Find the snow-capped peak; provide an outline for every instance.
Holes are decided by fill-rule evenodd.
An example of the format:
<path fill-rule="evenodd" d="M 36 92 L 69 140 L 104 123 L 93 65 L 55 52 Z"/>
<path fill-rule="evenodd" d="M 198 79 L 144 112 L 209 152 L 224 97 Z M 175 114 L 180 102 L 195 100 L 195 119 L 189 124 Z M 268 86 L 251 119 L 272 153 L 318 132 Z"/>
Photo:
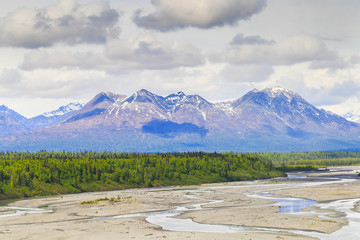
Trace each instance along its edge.
<path fill-rule="evenodd" d="M 271 88 L 267 88 L 263 90 L 264 92 L 268 93 L 269 96 L 273 98 L 274 98 L 280 95 L 281 94 L 285 95 L 288 99 L 291 99 L 293 97 L 298 95 L 298 94 L 292 91 L 279 86 L 278 86 Z"/>
<path fill-rule="evenodd" d="M 178 104 L 184 100 L 185 98 L 186 100 L 186 94 L 185 94 L 181 91 L 180 91 L 176 94 L 171 94 L 169 95 L 165 98 L 166 102 L 173 104 Z"/>
<path fill-rule="evenodd" d="M 43 114 L 42 115 L 46 117 L 50 117 L 64 115 L 70 112 L 76 111 L 82 108 L 83 106 L 83 104 L 79 103 L 70 103 L 69 105 L 63 106 L 56 110 L 49 112 L 47 112 Z"/>

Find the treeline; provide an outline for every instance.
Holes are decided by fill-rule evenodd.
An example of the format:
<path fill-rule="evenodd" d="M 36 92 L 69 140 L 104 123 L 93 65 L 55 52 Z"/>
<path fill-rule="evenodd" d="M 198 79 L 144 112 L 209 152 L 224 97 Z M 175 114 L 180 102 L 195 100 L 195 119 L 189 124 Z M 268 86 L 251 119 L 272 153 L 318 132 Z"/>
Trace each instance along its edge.
<path fill-rule="evenodd" d="M 359 165 L 360 163 L 360 158 L 339 158 L 335 159 L 310 159 L 294 160 L 290 160 L 277 162 L 277 165 L 296 165 L 321 166 L 342 166 Z"/>
<path fill-rule="evenodd" d="M 269 160 L 273 162 L 277 166 L 296 166 L 294 165 L 303 166 L 341 166 L 356 165 L 360 164 L 360 152 L 355 152 L 345 151 L 343 152 L 315 152 L 293 153 L 259 153 L 257 154 L 260 158 Z"/>
<path fill-rule="evenodd" d="M 360 158 L 360 152 L 343 151 L 341 152 L 301 152 L 279 153 L 272 152 L 262 153 L 257 153 L 257 155 L 265 159 L 266 159 L 270 160 L 274 162 L 278 162 L 292 160 L 302 160 L 307 159 L 305 160 L 330 159 L 351 158 Z"/>
<path fill-rule="evenodd" d="M 69 152 L 52 152 L 18 153 L 9 152 L 0 154 L 0 199 L 4 199 L 45 195 L 121 189 L 140 187 L 198 184 L 202 183 L 232 181 L 249 180 L 284 176 L 284 174 L 276 169 L 273 163 L 254 154 L 216 153 L 191 152 L 187 153 L 162 153 L 154 154 L 99 152 L 79 152 L 75 153 Z"/>

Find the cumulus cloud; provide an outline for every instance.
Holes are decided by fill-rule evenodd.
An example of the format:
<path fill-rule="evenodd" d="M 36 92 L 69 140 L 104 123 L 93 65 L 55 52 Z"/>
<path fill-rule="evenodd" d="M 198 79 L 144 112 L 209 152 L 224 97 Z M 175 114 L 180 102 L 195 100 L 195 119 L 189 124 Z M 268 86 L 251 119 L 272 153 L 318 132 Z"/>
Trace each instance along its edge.
<path fill-rule="evenodd" d="M 140 27 L 166 32 L 189 27 L 193 27 L 206 29 L 218 26 L 235 25 L 241 20 L 246 20 L 251 18 L 254 14 L 258 13 L 266 7 L 266 0 L 199 0 L 194 1 L 186 0 L 152 0 L 151 3 L 155 6 L 155 11 L 149 14 L 143 14 L 142 10 L 139 10 L 134 14 L 133 21 Z"/>
<path fill-rule="evenodd" d="M 202 53 L 199 49 L 192 45 L 155 37 L 154 35 L 143 34 L 142 35 L 134 36 L 124 40 L 112 40 L 107 43 L 106 48 L 106 55 L 114 61 L 122 61 L 122 64 L 128 65 L 128 67 L 152 69 L 167 69 L 181 66 L 182 67 L 188 67 L 200 65 L 204 63 L 204 58 Z"/>
<path fill-rule="evenodd" d="M 299 68 L 288 71 L 288 68 L 280 67 L 275 67 L 275 69 L 281 68 L 286 71 L 276 73 L 274 80 L 273 85 L 279 85 L 293 90 L 297 92 L 308 101 L 316 106 L 328 106 L 345 102 L 345 101 L 351 97 L 355 97 L 359 96 L 360 90 L 360 70 L 352 68 L 334 70 L 324 69 L 308 69 L 304 63 Z"/>
<path fill-rule="evenodd" d="M 241 35 L 237 35 L 232 42 L 223 53 L 216 54 L 211 56 L 211 60 L 226 62 L 237 65 L 240 64 L 256 64 L 279 65 L 290 65 L 305 62 L 311 62 L 311 68 L 340 68 L 345 66 L 342 61 L 337 52 L 329 50 L 324 42 L 319 38 L 308 35 L 299 35 L 290 37 L 276 43 L 272 43 L 264 39 L 256 37 L 245 37 Z M 257 43 L 255 44 L 244 44 L 252 41 Z M 241 44 L 233 44 L 237 42 Z"/>
<path fill-rule="evenodd" d="M 110 72 L 116 72 L 131 69 L 170 69 L 180 67 L 190 67 L 201 65 L 205 62 L 202 52 L 194 46 L 189 44 L 172 41 L 167 39 L 157 38 L 152 35 L 146 34 L 135 35 L 123 40 L 118 39 L 114 39 L 107 41 L 104 52 L 99 54 L 89 52 L 73 54 L 68 52 L 55 52 L 51 53 L 41 50 L 35 50 L 25 55 L 21 68 L 26 70 L 30 70 L 42 68 L 59 68 L 63 67 L 72 68 L 95 69 Z"/>
<path fill-rule="evenodd" d="M 267 44 L 273 44 L 276 42 L 274 41 L 265 39 L 259 36 L 245 36 L 242 34 L 237 34 L 233 39 L 230 44 L 233 45 L 250 45 Z"/>
<path fill-rule="evenodd" d="M 328 98 L 330 99 L 336 97 L 334 98 L 338 98 L 338 101 L 334 101 L 333 104 L 335 103 L 342 102 L 349 98 L 349 96 L 358 96 L 359 90 L 360 92 L 360 87 L 358 83 L 357 83 L 353 80 L 347 80 L 347 81 L 340 83 L 336 83 L 333 88 L 329 91 L 329 95 Z"/>
<path fill-rule="evenodd" d="M 320 69 L 324 68 L 337 69 L 341 69 L 346 68 L 352 65 L 352 63 L 350 62 L 345 61 L 345 59 L 339 56 L 340 55 L 336 52 L 329 52 L 327 58 L 317 59 L 313 60 L 310 65 L 309 67 L 312 69 Z"/>
<path fill-rule="evenodd" d="M 0 45 L 29 48 L 34 48 L 51 46 L 56 43 L 76 44 L 81 43 L 104 43 L 108 37 L 114 37 L 119 35 L 119 28 L 117 24 L 119 19 L 119 13 L 115 10 L 110 8 L 109 3 L 105 1 L 97 2 L 81 5 L 77 4 L 77 0 L 61 0 L 55 5 L 41 9 L 22 8 L 10 13 L 0 20 Z"/>

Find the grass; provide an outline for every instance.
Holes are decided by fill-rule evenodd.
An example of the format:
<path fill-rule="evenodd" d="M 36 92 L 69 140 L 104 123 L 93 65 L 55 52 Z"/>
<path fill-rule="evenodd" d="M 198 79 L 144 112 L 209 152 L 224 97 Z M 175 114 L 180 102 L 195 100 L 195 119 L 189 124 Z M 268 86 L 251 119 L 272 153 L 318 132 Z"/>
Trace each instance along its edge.
<path fill-rule="evenodd" d="M 107 198 L 109 197 L 99 198 L 95 200 L 84 201 L 80 203 L 84 205 L 89 204 L 96 204 L 102 202 L 116 203 L 123 202 L 132 202 L 135 200 L 131 197 L 133 196 L 126 196 L 120 197 L 118 194 L 117 197 L 116 197 Z"/>

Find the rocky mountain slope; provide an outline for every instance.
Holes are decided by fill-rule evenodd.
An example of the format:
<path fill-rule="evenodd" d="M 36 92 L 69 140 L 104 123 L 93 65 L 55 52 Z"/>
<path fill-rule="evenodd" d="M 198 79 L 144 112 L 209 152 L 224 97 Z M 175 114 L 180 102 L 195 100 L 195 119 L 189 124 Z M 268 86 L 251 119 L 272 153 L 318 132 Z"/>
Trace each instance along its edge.
<path fill-rule="evenodd" d="M 26 119 L 26 118 L 18 113 L 7 107 L 1 104 L 0 109 L 0 136 L 4 136 L 6 135 L 13 134 L 26 131 L 27 129 L 23 124 L 23 123 Z"/>
<path fill-rule="evenodd" d="M 2 148 L 22 148 L 24 144 L 31 148 L 35 148 L 35 142 L 44 149 L 73 150 L 149 151 L 188 151 L 193 150 L 216 151 L 291 151 L 345 149 L 357 146 L 360 129 L 359 125 L 335 114 L 317 108 L 309 103 L 296 93 L 280 87 L 264 89 L 260 91 L 255 89 L 236 100 L 220 103 L 212 103 L 197 95 L 187 95 L 181 92 L 164 97 L 152 93 L 143 89 L 128 97 L 124 95 L 107 92 L 100 93 L 82 107 L 80 106 L 57 122 L 52 122 L 45 128 L 41 128 L 22 134 L 17 134 L 7 139 L 13 139 Z M 52 116 L 57 114 L 48 114 Z"/>
<path fill-rule="evenodd" d="M 62 122 L 67 119 L 74 113 L 83 107 L 83 104 L 77 103 L 71 103 L 65 106 L 62 106 L 58 109 L 53 111 L 44 113 L 38 116 L 23 121 L 26 127 L 31 130 L 42 128 L 55 125 Z"/>

